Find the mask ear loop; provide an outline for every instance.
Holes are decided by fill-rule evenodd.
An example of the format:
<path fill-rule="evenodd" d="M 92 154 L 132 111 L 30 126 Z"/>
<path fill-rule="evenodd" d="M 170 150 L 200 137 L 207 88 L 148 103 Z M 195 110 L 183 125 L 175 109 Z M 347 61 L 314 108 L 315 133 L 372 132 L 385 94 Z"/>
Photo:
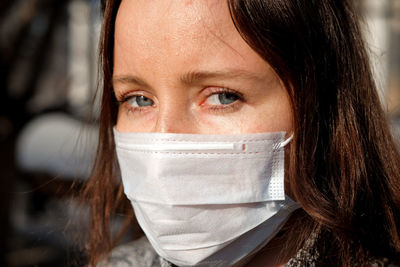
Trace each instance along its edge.
<path fill-rule="evenodd" d="M 290 144 L 290 142 L 293 138 L 294 134 L 292 133 L 289 137 L 278 145 L 278 149 L 281 148 L 285 147 L 289 142 Z"/>

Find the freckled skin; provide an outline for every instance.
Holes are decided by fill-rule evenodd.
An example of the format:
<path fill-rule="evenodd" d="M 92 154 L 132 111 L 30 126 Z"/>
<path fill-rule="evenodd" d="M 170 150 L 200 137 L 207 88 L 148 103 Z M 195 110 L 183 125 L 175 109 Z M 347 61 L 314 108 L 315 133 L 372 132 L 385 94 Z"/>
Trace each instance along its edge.
<path fill-rule="evenodd" d="M 214 134 L 227 134 L 281 131 L 292 132 L 292 113 L 287 93 L 281 82 L 269 65 L 245 43 L 233 25 L 226 2 L 218 0 L 186 1 L 178 0 L 123 0 L 117 15 L 114 45 L 114 76 L 133 75 L 146 82 L 146 87 L 135 84 L 114 84 L 114 89 L 117 96 L 125 94 L 143 94 L 155 102 L 154 106 L 144 108 L 142 112 L 128 112 L 129 103 L 120 105 L 116 128 L 120 131 L 131 132 L 164 132 Z M 197 84 L 189 85 L 183 84 L 180 79 L 188 71 L 222 72 L 230 69 L 241 70 L 261 78 L 256 80 L 231 78 L 203 80 Z M 239 101 L 227 108 L 213 109 L 208 92 L 211 88 L 228 88 L 242 95 L 244 100 Z"/>
<path fill-rule="evenodd" d="M 184 0 L 123 0 L 118 11 L 115 30 L 113 77 L 133 76 L 139 78 L 142 84 L 114 82 L 114 90 L 118 100 L 130 99 L 120 104 L 116 128 L 123 132 L 159 132 L 213 134 L 230 134 L 284 131 L 288 133 L 292 133 L 292 112 L 288 95 L 280 80 L 267 63 L 247 45 L 235 28 L 229 13 L 226 1 L 213 0 L 188 1 Z M 280 259 L 279 263 L 275 257 L 283 248 L 281 239 L 276 242 L 272 241 L 249 262 L 247 266 L 281 266 L 289 259 Z M 219 73 L 232 70 L 247 73 L 256 78 L 239 78 L 234 75 L 222 78 L 208 78 L 189 85 L 182 82 L 182 78 L 189 72 L 202 72 Z M 218 105 L 218 91 L 227 89 L 242 97 L 230 105 Z M 150 106 L 137 108 L 134 104 L 137 96 L 143 96 L 155 104 Z"/>

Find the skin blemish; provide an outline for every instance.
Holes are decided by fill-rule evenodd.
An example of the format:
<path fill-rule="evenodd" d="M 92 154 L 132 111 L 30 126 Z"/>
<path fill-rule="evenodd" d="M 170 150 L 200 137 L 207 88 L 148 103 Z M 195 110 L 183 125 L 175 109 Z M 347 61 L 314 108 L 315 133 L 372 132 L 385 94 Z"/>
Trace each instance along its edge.
<path fill-rule="evenodd" d="M 193 4 L 193 0 L 188 0 L 186 1 L 185 2 L 185 6 L 187 7 L 192 5 Z"/>

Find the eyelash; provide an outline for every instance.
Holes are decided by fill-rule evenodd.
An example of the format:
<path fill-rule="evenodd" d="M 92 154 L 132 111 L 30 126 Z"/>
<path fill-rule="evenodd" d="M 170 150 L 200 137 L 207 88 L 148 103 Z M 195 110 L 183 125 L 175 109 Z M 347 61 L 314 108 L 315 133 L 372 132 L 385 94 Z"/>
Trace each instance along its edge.
<path fill-rule="evenodd" d="M 217 113 L 227 113 L 235 111 L 241 103 L 245 101 L 243 95 L 239 92 L 228 88 L 222 87 L 210 87 L 206 88 L 211 91 L 206 94 L 205 100 L 204 100 L 199 104 L 212 112 Z M 207 99 L 213 95 L 219 94 L 223 94 L 223 93 L 235 95 L 238 99 L 234 102 L 230 104 L 212 105 L 206 105 L 205 103 Z M 137 113 L 142 113 L 147 111 L 149 107 L 133 107 L 127 103 L 130 99 L 134 97 L 143 96 L 143 94 L 136 94 L 126 93 L 119 97 L 120 99 L 118 101 L 119 105 L 127 105 L 126 110 L 129 114 L 130 112 Z"/>
<path fill-rule="evenodd" d="M 140 96 L 145 96 L 142 94 L 137 94 L 125 93 L 127 94 L 123 94 L 118 101 L 119 106 L 125 105 L 127 106 L 125 109 L 128 114 L 132 112 L 133 113 L 142 113 L 147 111 L 147 107 L 135 107 L 128 104 L 128 101 L 132 98 Z"/>
<path fill-rule="evenodd" d="M 210 93 L 208 93 L 205 99 L 201 104 L 201 105 L 205 105 L 205 101 L 210 97 L 213 95 L 226 93 L 235 95 L 238 99 L 234 102 L 230 104 L 222 105 L 224 104 L 218 105 L 210 105 L 206 108 L 214 112 L 223 113 L 227 113 L 235 111 L 240 103 L 245 101 L 243 95 L 239 92 L 228 88 L 222 87 L 212 87 Z"/>

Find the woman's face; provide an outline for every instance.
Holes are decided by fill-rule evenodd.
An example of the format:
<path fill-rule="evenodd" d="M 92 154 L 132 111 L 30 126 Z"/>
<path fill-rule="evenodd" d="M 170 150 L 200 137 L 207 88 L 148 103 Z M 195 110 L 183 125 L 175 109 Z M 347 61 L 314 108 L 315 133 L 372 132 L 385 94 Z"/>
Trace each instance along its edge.
<path fill-rule="evenodd" d="M 158 132 L 212 134 L 226 134 L 280 131 L 292 132 L 292 113 L 287 93 L 280 80 L 268 64 L 246 44 L 235 28 L 229 13 L 226 1 L 216 0 L 195 1 L 191 0 L 123 0 L 118 11 L 115 29 L 113 82 L 116 97 L 120 102 L 116 129 L 123 132 Z"/>

